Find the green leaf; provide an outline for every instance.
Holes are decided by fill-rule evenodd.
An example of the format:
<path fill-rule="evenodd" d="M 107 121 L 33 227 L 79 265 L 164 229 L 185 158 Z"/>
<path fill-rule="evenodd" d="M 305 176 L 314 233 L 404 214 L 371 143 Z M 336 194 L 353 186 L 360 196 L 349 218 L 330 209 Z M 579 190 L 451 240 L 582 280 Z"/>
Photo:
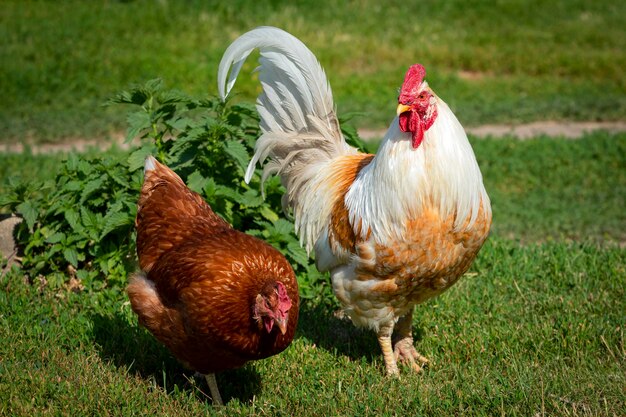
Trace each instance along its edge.
<path fill-rule="evenodd" d="M 8 194 L 0 195 L 0 207 L 10 206 L 11 205 L 19 202 L 18 196 L 16 194 L 12 193 L 6 193 Z"/>
<path fill-rule="evenodd" d="M 135 151 L 129 156 L 127 161 L 129 166 L 128 168 L 130 172 L 132 172 L 144 166 L 147 156 L 152 155 L 156 153 L 156 147 L 152 146 L 145 146 L 140 148 Z"/>
<path fill-rule="evenodd" d="M 280 218 L 278 220 L 273 223 L 276 232 L 283 236 L 285 236 L 290 235 L 293 230 L 294 230 L 294 226 L 293 223 L 292 223 L 287 220 Z"/>
<path fill-rule="evenodd" d="M 57 232 L 53 234 L 46 239 L 46 242 L 54 244 L 54 243 L 58 243 L 64 240 L 65 240 L 66 236 L 64 233 L 60 232 Z"/>
<path fill-rule="evenodd" d="M 250 159 L 247 149 L 241 142 L 233 140 L 229 140 L 224 143 L 224 148 L 227 153 L 233 158 L 242 169 L 244 171 L 246 170 L 248 163 Z"/>
<path fill-rule="evenodd" d="M 215 194 L 216 190 L 216 183 L 214 179 L 212 178 L 208 178 L 205 185 L 203 189 L 205 196 L 208 200 L 212 199 Z"/>
<path fill-rule="evenodd" d="M 151 123 L 154 123 L 160 121 L 171 120 L 176 110 L 176 106 L 173 104 L 167 104 L 159 107 L 159 109 L 150 115 Z"/>
<path fill-rule="evenodd" d="M 52 255 L 53 255 L 63 250 L 63 245 L 59 243 L 55 244 L 54 243 L 46 253 L 47 260 L 48 259 L 52 257 Z"/>
<path fill-rule="evenodd" d="M 80 160 L 78 163 L 76 170 L 86 175 L 87 175 L 91 174 L 94 170 L 94 161 Z"/>
<path fill-rule="evenodd" d="M 64 212 L 64 216 L 66 220 L 70 226 L 74 231 L 82 231 L 82 226 L 80 223 L 80 217 L 78 213 L 74 210 L 72 209 L 68 209 Z"/>
<path fill-rule="evenodd" d="M 180 103 L 189 102 L 190 100 L 189 96 L 182 92 L 178 90 L 169 90 L 160 94 L 159 101 L 164 104 L 169 103 Z M 162 87 L 159 85 L 159 89 Z"/>
<path fill-rule="evenodd" d="M 63 185 L 64 192 L 65 191 L 77 191 L 81 190 L 83 186 L 83 182 L 76 180 L 72 180 Z"/>
<path fill-rule="evenodd" d="M 128 115 L 127 120 L 129 126 L 127 130 L 126 142 L 129 142 L 133 139 L 138 136 L 141 131 L 147 129 L 151 127 L 152 121 L 150 115 L 144 111 L 140 110 L 132 113 Z"/>
<path fill-rule="evenodd" d="M 279 218 L 278 214 L 271 209 L 268 205 L 263 205 L 259 210 L 259 214 L 263 217 L 271 222 L 276 222 Z"/>
<path fill-rule="evenodd" d="M 123 227 L 133 224 L 134 219 L 129 213 L 123 212 L 109 212 L 104 218 L 104 227 L 100 239 L 102 239 L 111 232 Z"/>
<path fill-rule="evenodd" d="M 78 265 L 78 252 L 73 248 L 65 248 L 63 252 L 64 257 L 72 266 L 77 267 Z"/>
<path fill-rule="evenodd" d="M 132 96 L 130 92 L 126 91 L 121 91 L 110 98 L 105 102 L 105 106 L 109 106 L 115 104 L 133 104 L 132 101 Z"/>
<path fill-rule="evenodd" d="M 306 267 L 309 263 L 309 259 L 308 255 L 305 250 L 301 247 L 299 243 L 295 241 L 291 241 L 293 242 L 289 242 L 287 246 L 288 252 L 292 259 L 302 266 Z"/>
<path fill-rule="evenodd" d="M 115 168 L 107 171 L 108 176 L 119 185 L 123 187 L 129 187 L 130 180 L 128 177 L 128 173 L 121 170 L 121 169 L 126 167 L 116 166 Z"/>
<path fill-rule="evenodd" d="M 193 173 L 189 175 L 186 182 L 188 187 L 192 190 L 198 193 L 202 193 L 203 189 L 207 185 L 208 180 L 201 175 L 198 171 L 194 171 Z"/>
<path fill-rule="evenodd" d="M 189 126 L 193 123 L 191 119 L 186 117 L 180 117 L 182 118 L 178 118 L 171 123 L 170 126 L 174 129 L 182 132 L 183 131 Z"/>
<path fill-rule="evenodd" d="M 235 104 L 230 107 L 231 111 L 236 113 L 245 115 L 254 119 L 258 121 L 258 117 L 255 106 L 254 104 L 250 103 L 240 102 L 242 103 Z"/>
<path fill-rule="evenodd" d="M 159 92 L 163 87 L 163 80 L 160 78 L 153 78 L 155 79 L 148 80 L 145 84 L 144 88 L 153 95 L 155 93 Z"/>
<path fill-rule="evenodd" d="M 30 201 L 24 201 L 16 207 L 18 213 L 23 217 L 27 224 L 30 231 L 32 231 L 38 216 L 38 208 Z"/>
<path fill-rule="evenodd" d="M 104 182 L 103 178 L 101 177 L 96 179 L 95 179 L 86 183 L 81 194 L 81 198 L 80 199 L 79 204 L 83 204 L 88 197 L 97 190 L 101 187 Z"/>
<path fill-rule="evenodd" d="M 89 229 L 97 229 L 100 227 L 100 223 L 98 219 L 97 215 L 87 208 L 82 205 L 80 209 L 81 215 L 81 220 L 83 225 Z"/>
<path fill-rule="evenodd" d="M 256 190 L 252 189 L 248 189 L 245 193 L 239 195 L 238 200 L 242 206 L 249 208 L 255 208 L 263 204 L 263 199 Z"/>
<path fill-rule="evenodd" d="M 71 172 L 76 170 L 78 166 L 79 159 L 76 153 L 69 153 L 66 161 L 65 162 L 65 166 L 67 170 Z"/>
<path fill-rule="evenodd" d="M 76 277 L 80 280 L 84 282 L 89 279 L 89 273 L 87 270 L 83 269 L 80 269 L 76 271 Z"/>
<path fill-rule="evenodd" d="M 217 184 L 219 185 L 216 185 L 215 194 L 216 196 L 220 196 L 228 198 L 230 200 L 236 201 L 239 197 L 239 195 L 236 190 L 233 189 L 222 185 Z"/>

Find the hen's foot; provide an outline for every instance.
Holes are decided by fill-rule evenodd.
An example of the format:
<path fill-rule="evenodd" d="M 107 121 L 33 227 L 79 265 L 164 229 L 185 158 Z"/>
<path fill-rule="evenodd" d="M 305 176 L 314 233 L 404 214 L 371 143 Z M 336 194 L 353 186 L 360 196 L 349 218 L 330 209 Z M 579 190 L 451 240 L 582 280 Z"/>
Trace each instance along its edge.
<path fill-rule="evenodd" d="M 214 373 L 210 373 L 205 375 L 206 380 L 209 387 L 214 404 L 219 406 L 223 406 L 224 404 L 223 402 L 219 391 Z"/>
<path fill-rule="evenodd" d="M 428 359 L 417 352 L 414 346 L 412 337 L 406 337 L 396 341 L 394 348 L 394 355 L 397 362 L 408 366 L 416 372 L 420 372 L 423 366 L 427 365 L 429 363 Z"/>

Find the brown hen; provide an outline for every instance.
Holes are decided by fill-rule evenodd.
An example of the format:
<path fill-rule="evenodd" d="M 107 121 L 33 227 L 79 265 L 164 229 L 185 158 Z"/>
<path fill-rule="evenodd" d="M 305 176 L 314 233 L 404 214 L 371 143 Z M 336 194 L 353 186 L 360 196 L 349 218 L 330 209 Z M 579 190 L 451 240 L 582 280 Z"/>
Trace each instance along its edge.
<path fill-rule="evenodd" d="M 284 350 L 292 342 L 298 321 L 299 301 L 297 281 L 290 265 L 278 250 L 256 238 L 235 230 L 215 213 L 198 194 L 188 189 L 178 175 L 149 156 L 145 166 L 145 177 L 140 196 L 136 221 L 138 254 L 141 272 L 132 276 L 127 289 L 133 311 L 139 316 L 139 321 L 185 365 L 205 375 L 215 403 L 222 403 L 213 373 L 239 367 L 251 360 L 266 358 Z"/>

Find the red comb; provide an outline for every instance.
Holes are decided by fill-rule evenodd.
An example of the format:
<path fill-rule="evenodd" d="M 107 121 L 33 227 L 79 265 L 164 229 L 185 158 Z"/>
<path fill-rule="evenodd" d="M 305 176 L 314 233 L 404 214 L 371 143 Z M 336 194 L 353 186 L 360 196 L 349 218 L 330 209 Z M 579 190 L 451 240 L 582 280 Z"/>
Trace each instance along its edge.
<path fill-rule="evenodd" d="M 400 96 L 406 95 L 410 95 L 422 82 L 426 74 L 426 71 L 423 65 L 419 64 L 414 64 L 407 70 L 404 81 L 402 87 L 400 91 Z"/>
<path fill-rule="evenodd" d="M 413 84 L 421 84 L 421 83 L 426 75 L 426 71 L 423 65 L 419 64 L 413 64 L 407 71 L 405 76 L 404 85 L 408 83 Z"/>

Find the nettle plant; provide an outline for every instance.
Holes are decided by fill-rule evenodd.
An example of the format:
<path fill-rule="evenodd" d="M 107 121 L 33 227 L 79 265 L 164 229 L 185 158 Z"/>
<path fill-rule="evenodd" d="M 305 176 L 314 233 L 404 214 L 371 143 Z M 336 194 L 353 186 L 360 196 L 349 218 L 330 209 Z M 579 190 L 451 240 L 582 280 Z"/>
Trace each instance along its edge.
<path fill-rule="evenodd" d="M 70 153 L 53 178 L 43 181 L 12 184 L 6 195 L 0 200 L 0 204 L 21 215 L 24 220 L 18 227 L 16 233 L 23 269 L 33 279 L 43 275 L 49 285 L 56 288 L 66 284 L 69 278 L 78 279 L 81 285 L 98 291 L 106 286 L 117 289 L 122 287 L 125 274 L 134 267 L 133 257 L 134 247 L 133 224 L 136 207 L 136 191 L 141 183 L 140 172 L 129 172 L 126 161 L 127 156 L 108 154 L 96 157 L 84 158 Z"/>
<path fill-rule="evenodd" d="M 257 115 L 254 107 L 246 104 L 224 104 L 218 98 L 194 99 L 178 91 L 164 90 L 161 80 L 153 80 L 122 92 L 111 99 L 109 104 L 125 104 L 134 107 L 128 116 L 128 142 L 138 140 L 140 145 L 128 155 L 105 154 L 93 157 L 70 154 L 55 178 L 38 184 L 14 184 L 0 204 L 20 214 L 26 220 L 18 227 L 17 238 L 22 250 L 22 269 L 33 278 L 42 274 L 50 285 L 63 286 L 74 276 L 89 290 L 112 289 L 118 291 L 125 286 L 127 275 L 136 269 L 134 218 L 136 214 L 136 204 L 143 177 L 143 165 L 146 155 L 153 155 L 176 171 L 191 189 L 201 194 L 216 212 L 236 228 L 263 239 L 277 248 L 288 258 L 297 274 L 302 297 L 327 302 L 332 301 L 328 279 L 318 272 L 295 236 L 293 224 L 282 215 L 281 200 L 284 190 L 275 176 L 264 183 L 264 197 L 261 193 L 259 170 L 248 186 L 242 179 L 259 132 Z M 343 131 L 350 143 L 362 147 L 354 129 Z"/>

